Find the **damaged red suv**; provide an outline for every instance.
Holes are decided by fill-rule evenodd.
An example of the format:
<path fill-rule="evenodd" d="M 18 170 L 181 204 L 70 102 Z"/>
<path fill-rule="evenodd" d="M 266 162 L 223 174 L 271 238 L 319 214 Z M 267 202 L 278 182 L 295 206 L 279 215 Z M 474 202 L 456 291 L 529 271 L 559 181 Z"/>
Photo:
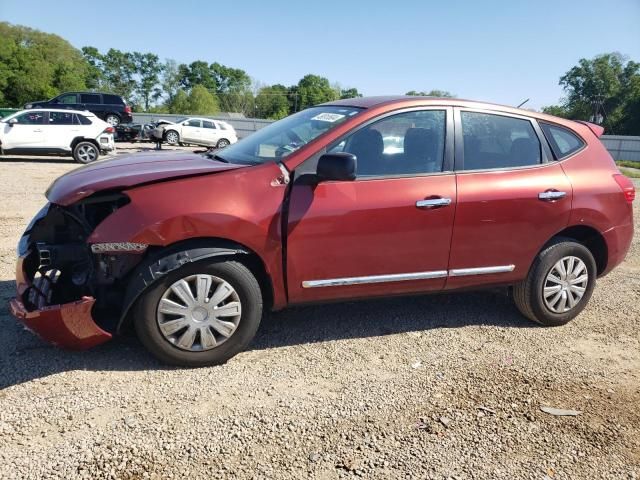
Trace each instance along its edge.
<path fill-rule="evenodd" d="M 517 308 L 529 319 L 551 327 L 571 321 L 586 306 L 598 278 L 622 262 L 632 240 L 634 185 L 620 173 L 599 139 L 601 127 L 507 107 L 458 100 L 408 97 L 380 97 L 343 100 L 310 108 L 275 123 L 210 157 L 174 152 L 146 153 L 100 162 L 73 171 L 57 179 L 47 191 L 48 204 L 34 217 L 19 243 L 17 273 L 18 297 L 10 301 L 13 314 L 46 340 L 68 348 L 86 348 L 103 343 L 132 324 L 144 345 L 161 360 L 176 365 L 197 366 L 222 363 L 248 346 L 266 309 L 277 310 L 293 304 L 432 292 L 500 285 L 511 287 Z"/>

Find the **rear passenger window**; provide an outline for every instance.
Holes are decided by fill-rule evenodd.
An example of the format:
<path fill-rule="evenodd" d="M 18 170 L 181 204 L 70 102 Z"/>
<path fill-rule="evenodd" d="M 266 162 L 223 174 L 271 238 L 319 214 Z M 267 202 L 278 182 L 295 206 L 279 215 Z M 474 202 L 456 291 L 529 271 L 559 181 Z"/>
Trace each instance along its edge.
<path fill-rule="evenodd" d="M 73 125 L 73 120 L 74 114 L 67 112 L 49 112 L 49 125 Z"/>
<path fill-rule="evenodd" d="M 464 170 L 508 168 L 532 165 L 541 163 L 541 145 L 531 122 L 527 120 L 499 115 L 462 111 L 461 115 L 464 146 Z"/>
<path fill-rule="evenodd" d="M 575 134 L 566 128 L 541 122 L 540 126 L 550 144 L 556 158 L 557 159 L 563 158 L 579 150 L 584 146 L 584 142 Z"/>
<path fill-rule="evenodd" d="M 203 120 L 203 128 L 214 129 L 216 129 L 216 127 L 213 122 L 209 121 Z"/>
<path fill-rule="evenodd" d="M 81 102 L 79 103 L 88 104 L 101 104 L 101 99 L 100 95 L 96 94 L 81 94 L 80 96 L 81 98 Z"/>

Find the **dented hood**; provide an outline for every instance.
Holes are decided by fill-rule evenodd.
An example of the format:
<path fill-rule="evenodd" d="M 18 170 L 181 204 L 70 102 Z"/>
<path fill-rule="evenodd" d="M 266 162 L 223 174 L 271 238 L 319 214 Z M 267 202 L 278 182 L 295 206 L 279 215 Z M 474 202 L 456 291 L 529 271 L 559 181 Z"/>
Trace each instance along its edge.
<path fill-rule="evenodd" d="M 56 179 L 51 185 L 45 194 L 50 202 L 62 205 L 68 205 L 99 191 L 132 187 L 132 186 L 175 178 L 219 172 L 246 167 L 242 165 L 229 164 L 210 159 L 204 156 L 187 152 L 170 152 L 154 151 L 123 156 L 96 162 L 76 169 Z"/>

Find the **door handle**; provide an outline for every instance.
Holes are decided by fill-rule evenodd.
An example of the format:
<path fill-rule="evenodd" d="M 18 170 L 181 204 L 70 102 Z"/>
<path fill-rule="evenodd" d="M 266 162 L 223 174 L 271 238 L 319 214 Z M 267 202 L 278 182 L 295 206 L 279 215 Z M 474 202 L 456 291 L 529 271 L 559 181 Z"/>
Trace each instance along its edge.
<path fill-rule="evenodd" d="M 428 199 L 420 200 L 416 202 L 416 207 L 423 209 L 432 209 L 436 208 L 443 207 L 450 205 L 452 201 L 451 198 L 432 198 Z"/>
<path fill-rule="evenodd" d="M 538 197 L 539 199 L 545 201 L 549 201 L 558 200 L 563 198 L 566 196 L 566 192 L 553 190 L 546 190 L 548 191 L 538 193 Z"/>

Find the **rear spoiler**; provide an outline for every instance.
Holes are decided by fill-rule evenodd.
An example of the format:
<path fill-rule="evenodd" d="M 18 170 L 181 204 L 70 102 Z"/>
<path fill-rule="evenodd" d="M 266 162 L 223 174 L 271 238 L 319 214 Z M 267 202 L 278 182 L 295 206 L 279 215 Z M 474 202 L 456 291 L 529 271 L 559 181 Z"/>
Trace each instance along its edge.
<path fill-rule="evenodd" d="M 585 121 L 579 120 L 574 120 L 577 122 L 585 125 L 589 127 L 589 128 L 598 138 L 602 136 L 604 132 L 604 127 L 601 126 L 596 124 Z"/>

